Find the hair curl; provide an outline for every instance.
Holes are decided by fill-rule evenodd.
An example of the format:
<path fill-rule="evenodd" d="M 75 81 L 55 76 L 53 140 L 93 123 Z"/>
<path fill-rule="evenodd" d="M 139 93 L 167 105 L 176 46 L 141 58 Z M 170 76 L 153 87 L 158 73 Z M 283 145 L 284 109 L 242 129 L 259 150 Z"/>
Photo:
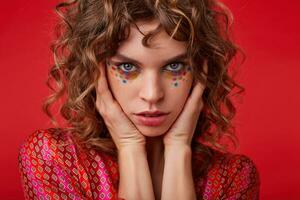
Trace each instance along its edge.
<path fill-rule="evenodd" d="M 211 155 L 205 143 L 222 151 L 226 151 L 226 147 L 218 142 L 225 135 L 230 137 L 234 144 L 238 144 L 234 127 L 231 122 L 237 111 L 229 95 L 235 87 L 239 90 L 234 94 L 241 94 L 245 89 L 234 81 L 234 75 L 230 75 L 229 68 L 239 49 L 229 38 L 229 29 L 232 18 L 230 11 L 221 3 L 216 0 L 72 0 L 56 5 L 56 11 L 62 20 L 57 26 L 57 38 L 51 46 L 54 56 L 54 65 L 50 68 L 47 85 L 54 92 L 43 102 L 43 110 L 50 118 L 56 127 L 61 127 L 51 112 L 51 106 L 60 99 L 63 99 L 63 103 L 59 108 L 59 112 L 66 122 L 64 129 L 68 130 L 78 138 L 80 142 L 87 144 L 111 154 L 116 155 L 116 148 L 107 130 L 104 122 L 95 105 L 96 97 L 95 85 L 99 75 L 98 63 L 107 58 L 114 55 L 121 41 L 126 40 L 129 34 L 129 26 L 140 20 L 147 20 L 158 19 L 160 23 L 159 27 L 145 36 L 142 43 L 147 46 L 149 39 L 163 29 L 173 38 L 180 41 L 186 41 L 188 45 L 187 50 L 188 56 L 192 62 L 192 68 L 196 79 L 203 83 L 204 79 L 201 75 L 203 73 L 207 76 L 205 89 L 203 95 L 204 107 L 198 120 L 193 140 L 192 147 L 196 152 L 204 152 L 207 156 L 205 160 Z M 203 63 L 207 61 L 208 71 L 207 75 L 203 70 Z"/>

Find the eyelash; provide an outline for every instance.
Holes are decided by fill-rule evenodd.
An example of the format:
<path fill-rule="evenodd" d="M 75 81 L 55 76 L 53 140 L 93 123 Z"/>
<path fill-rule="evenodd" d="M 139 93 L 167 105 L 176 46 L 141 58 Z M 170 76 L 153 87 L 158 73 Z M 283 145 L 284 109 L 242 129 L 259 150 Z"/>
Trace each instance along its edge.
<path fill-rule="evenodd" d="M 139 71 L 139 68 L 130 63 L 116 63 L 116 67 L 120 70 L 126 73 L 131 73 L 137 71 Z M 174 64 L 180 64 L 183 66 L 178 70 L 173 70 L 163 69 L 164 71 L 168 71 L 172 73 L 176 73 L 175 74 L 182 71 L 186 66 L 187 64 L 183 62 L 179 61 L 178 62 L 174 62 L 166 65 L 164 68 L 166 68 L 171 65 Z M 136 69 L 137 67 L 137 70 L 131 71 L 129 71 L 123 70 L 121 66 L 126 64 L 127 64 L 128 64 L 135 67 Z"/>

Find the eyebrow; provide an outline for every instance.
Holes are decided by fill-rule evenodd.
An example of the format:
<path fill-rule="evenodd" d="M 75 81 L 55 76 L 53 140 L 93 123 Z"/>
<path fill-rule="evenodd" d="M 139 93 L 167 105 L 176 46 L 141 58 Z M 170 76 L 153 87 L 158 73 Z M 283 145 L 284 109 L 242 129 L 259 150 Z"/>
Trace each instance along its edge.
<path fill-rule="evenodd" d="M 134 58 L 130 58 L 122 54 L 118 53 L 117 53 L 112 57 L 114 57 L 123 61 L 124 62 L 129 62 L 136 65 L 140 66 L 143 64 L 137 60 L 133 59 Z M 163 61 L 166 64 L 174 62 L 179 60 L 183 60 L 187 59 L 187 54 L 186 52 L 181 54 L 180 54 L 173 57 L 167 59 Z M 112 63 L 114 63 L 113 60 Z"/>

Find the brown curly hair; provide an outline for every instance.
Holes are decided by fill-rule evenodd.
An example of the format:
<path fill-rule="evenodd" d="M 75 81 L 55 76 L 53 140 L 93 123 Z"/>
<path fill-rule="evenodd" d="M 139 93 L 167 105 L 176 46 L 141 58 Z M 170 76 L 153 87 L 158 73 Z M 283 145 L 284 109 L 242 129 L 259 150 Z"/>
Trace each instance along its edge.
<path fill-rule="evenodd" d="M 231 40 L 229 36 L 229 30 L 232 19 L 230 11 L 221 3 L 216 0 L 73 0 L 61 3 L 56 6 L 56 11 L 62 20 L 57 24 L 57 38 L 51 46 L 54 56 L 55 65 L 50 68 L 47 84 L 53 92 L 43 103 L 43 110 L 49 116 L 56 127 L 64 127 L 83 143 L 111 154 L 116 155 L 116 148 L 107 130 L 104 122 L 95 105 L 96 95 L 95 85 L 99 76 L 98 64 L 105 59 L 114 55 L 121 41 L 126 40 L 129 34 L 129 26 L 140 20 L 147 20 L 158 19 L 160 23 L 159 27 L 145 36 L 142 43 L 147 46 L 149 39 L 163 29 L 173 38 L 180 41 L 186 41 L 188 45 L 187 49 L 188 57 L 192 63 L 195 78 L 201 82 L 205 81 L 201 73 L 205 73 L 202 65 L 207 62 L 208 69 L 206 85 L 203 95 L 204 107 L 199 117 L 192 145 L 193 151 L 204 152 L 209 156 L 208 146 L 214 147 L 219 150 L 226 151 L 225 145 L 219 143 L 220 139 L 226 135 L 230 137 L 234 144 L 237 144 L 234 127 L 231 122 L 236 112 L 235 107 L 229 95 L 235 87 L 239 90 L 234 94 L 241 94 L 245 89 L 234 81 L 234 73 L 230 75 L 229 68 L 239 49 Z M 51 106 L 60 99 L 64 100 L 58 111 L 67 123 L 63 125 L 59 124 L 51 112 Z"/>

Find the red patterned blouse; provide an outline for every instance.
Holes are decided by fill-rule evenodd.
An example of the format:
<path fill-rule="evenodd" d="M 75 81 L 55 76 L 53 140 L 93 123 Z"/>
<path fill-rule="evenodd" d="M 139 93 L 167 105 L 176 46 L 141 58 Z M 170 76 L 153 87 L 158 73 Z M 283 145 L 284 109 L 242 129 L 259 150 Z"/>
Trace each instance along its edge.
<path fill-rule="evenodd" d="M 19 167 L 22 179 L 22 184 L 24 193 L 26 199 L 84 199 L 88 200 L 97 199 L 117 199 L 117 192 L 119 175 L 117 161 L 107 154 L 92 149 L 80 148 L 75 143 L 71 136 L 56 129 L 48 129 L 44 130 L 37 130 L 22 144 L 19 155 Z M 224 199 L 228 200 L 245 199 L 259 199 L 259 175 L 254 163 L 247 157 L 243 155 L 224 154 L 216 151 L 205 175 L 194 179 L 195 187 L 198 199 L 211 200 Z"/>

